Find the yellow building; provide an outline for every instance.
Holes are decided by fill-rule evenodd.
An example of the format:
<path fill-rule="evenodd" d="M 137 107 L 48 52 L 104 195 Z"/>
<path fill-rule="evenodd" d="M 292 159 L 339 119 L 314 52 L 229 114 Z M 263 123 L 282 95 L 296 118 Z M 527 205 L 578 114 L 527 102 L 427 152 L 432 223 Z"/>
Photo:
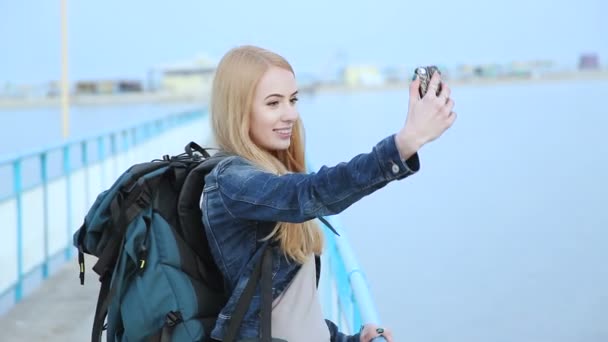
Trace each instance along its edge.
<path fill-rule="evenodd" d="M 343 74 L 343 78 L 344 84 L 348 86 L 371 85 L 378 85 L 384 83 L 384 78 L 382 74 L 378 68 L 374 66 L 368 65 L 358 65 L 356 66 L 347 66 L 344 70 Z"/>
<path fill-rule="evenodd" d="M 203 58 L 187 63 L 176 64 L 171 66 L 163 67 L 161 71 L 161 86 L 162 90 L 174 93 L 187 94 L 198 94 L 210 91 L 216 68 L 216 65 L 208 59 Z"/>

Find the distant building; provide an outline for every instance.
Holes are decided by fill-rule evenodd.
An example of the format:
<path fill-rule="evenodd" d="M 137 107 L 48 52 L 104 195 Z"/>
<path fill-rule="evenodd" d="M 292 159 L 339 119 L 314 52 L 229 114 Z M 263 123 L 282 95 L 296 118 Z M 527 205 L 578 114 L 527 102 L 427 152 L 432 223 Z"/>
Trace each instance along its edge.
<path fill-rule="evenodd" d="M 475 66 L 467 64 L 461 64 L 456 67 L 452 72 L 452 77 L 463 80 L 466 80 L 471 78 L 474 77 L 475 71 Z"/>
<path fill-rule="evenodd" d="M 357 66 L 348 66 L 344 69 L 343 76 L 343 81 L 347 86 L 370 85 L 379 85 L 385 83 L 385 78 L 377 67 L 373 66 L 363 65 L 359 65 Z"/>
<path fill-rule="evenodd" d="M 582 54 L 579 59 L 579 70 L 595 70 L 600 68 L 599 57 L 597 54 L 590 53 L 592 54 Z"/>
<path fill-rule="evenodd" d="M 483 77 L 492 78 L 501 76 L 503 73 L 503 68 L 501 65 L 497 64 L 479 64 L 481 65 L 476 65 L 474 69 L 474 75 L 477 77 Z"/>
<path fill-rule="evenodd" d="M 518 77 L 528 77 L 532 75 L 531 70 L 532 70 L 532 66 L 528 62 L 516 61 L 512 61 L 507 67 L 507 76 Z"/>
<path fill-rule="evenodd" d="M 217 65 L 207 58 L 201 58 L 196 60 L 189 62 L 160 67 L 160 88 L 164 91 L 168 91 L 174 93 L 201 93 L 209 91 L 211 88 Z"/>
<path fill-rule="evenodd" d="M 49 97 L 57 97 L 61 95 L 61 85 L 59 81 L 52 81 L 47 84 L 46 92 L 46 96 Z"/>
<path fill-rule="evenodd" d="M 141 92 L 143 88 L 141 81 L 135 80 L 91 80 L 87 81 L 78 81 L 75 85 L 75 94 L 115 94 L 137 92 Z"/>
<path fill-rule="evenodd" d="M 402 83 L 410 80 L 413 75 L 414 68 L 407 69 L 402 67 L 391 66 L 384 69 L 382 73 L 383 73 L 386 82 L 394 84 L 397 83 Z"/>

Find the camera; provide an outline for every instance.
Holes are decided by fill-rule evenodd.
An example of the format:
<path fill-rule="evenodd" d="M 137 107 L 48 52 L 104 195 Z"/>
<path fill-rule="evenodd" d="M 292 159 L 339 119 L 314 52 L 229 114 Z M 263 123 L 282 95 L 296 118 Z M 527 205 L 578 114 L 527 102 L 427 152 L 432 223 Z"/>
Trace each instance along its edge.
<path fill-rule="evenodd" d="M 441 73 L 436 66 L 430 65 L 432 66 L 422 66 L 415 68 L 413 80 L 417 75 L 420 80 L 419 94 L 421 98 L 424 97 L 427 92 L 431 78 L 435 72 Z M 440 82 L 436 95 L 440 95 L 442 87 Z"/>

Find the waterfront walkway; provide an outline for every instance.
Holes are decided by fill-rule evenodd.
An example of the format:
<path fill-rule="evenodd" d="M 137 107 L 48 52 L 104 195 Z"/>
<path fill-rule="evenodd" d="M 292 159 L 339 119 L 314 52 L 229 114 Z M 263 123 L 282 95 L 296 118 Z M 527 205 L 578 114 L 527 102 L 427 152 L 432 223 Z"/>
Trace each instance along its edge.
<path fill-rule="evenodd" d="M 56 342 L 77 342 L 90 341 L 91 330 L 98 290 L 100 284 L 96 275 L 89 266 L 94 264 L 94 259 L 88 256 L 85 262 L 87 266 L 85 284 L 81 286 L 78 276 L 78 267 L 76 259 L 71 260 L 60 267 L 56 273 L 40 284 L 38 288 L 0 317 L 0 342 L 25 342 L 33 341 Z"/>

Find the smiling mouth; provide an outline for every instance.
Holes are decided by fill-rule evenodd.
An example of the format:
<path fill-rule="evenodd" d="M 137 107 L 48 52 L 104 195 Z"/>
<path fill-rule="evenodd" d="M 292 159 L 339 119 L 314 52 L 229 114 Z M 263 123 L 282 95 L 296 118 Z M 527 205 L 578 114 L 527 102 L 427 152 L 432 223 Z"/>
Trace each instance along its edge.
<path fill-rule="evenodd" d="M 286 134 L 291 133 L 292 129 L 290 128 L 283 128 L 279 129 L 273 129 L 273 131 L 283 134 Z"/>

